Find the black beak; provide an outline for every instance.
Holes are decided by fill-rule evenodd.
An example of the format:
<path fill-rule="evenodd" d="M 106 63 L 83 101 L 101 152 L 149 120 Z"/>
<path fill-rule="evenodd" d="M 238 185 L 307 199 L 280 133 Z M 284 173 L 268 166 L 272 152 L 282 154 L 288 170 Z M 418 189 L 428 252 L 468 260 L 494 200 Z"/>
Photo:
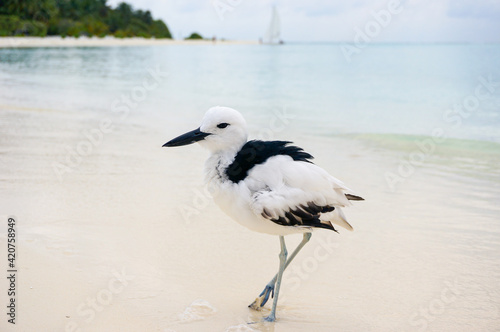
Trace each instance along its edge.
<path fill-rule="evenodd" d="M 173 147 L 186 145 L 191 144 L 204 139 L 206 136 L 210 135 L 209 133 L 205 133 L 200 131 L 200 128 L 198 128 L 194 130 L 186 133 L 175 138 L 164 144 L 163 147 Z"/>

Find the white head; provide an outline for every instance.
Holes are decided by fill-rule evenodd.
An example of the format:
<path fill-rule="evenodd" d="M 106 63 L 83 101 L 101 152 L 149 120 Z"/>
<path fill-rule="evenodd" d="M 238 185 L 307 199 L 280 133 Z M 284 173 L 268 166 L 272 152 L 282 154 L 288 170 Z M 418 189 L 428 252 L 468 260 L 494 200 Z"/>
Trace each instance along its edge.
<path fill-rule="evenodd" d="M 247 137 L 246 122 L 239 112 L 229 107 L 216 106 L 209 109 L 206 113 L 199 128 L 175 138 L 163 145 L 167 147 L 187 145 L 196 142 L 213 152 L 233 150 L 237 152 L 247 141 Z"/>

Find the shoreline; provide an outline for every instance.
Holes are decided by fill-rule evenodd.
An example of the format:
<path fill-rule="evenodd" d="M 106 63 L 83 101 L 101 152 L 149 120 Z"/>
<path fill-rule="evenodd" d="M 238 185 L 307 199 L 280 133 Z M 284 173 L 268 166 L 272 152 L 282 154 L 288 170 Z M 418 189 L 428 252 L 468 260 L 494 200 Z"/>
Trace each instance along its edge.
<path fill-rule="evenodd" d="M 232 45 L 251 45 L 258 44 L 258 41 L 244 40 L 184 40 L 145 38 L 141 37 L 121 38 L 117 38 L 109 36 L 103 38 L 95 37 L 78 37 L 80 38 L 70 37 L 50 36 L 48 37 L 0 37 L 0 48 L 25 48 L 48 47 L 105 47 L 128 46 L 144 46 L 167 45 L 207 45 L 211 44 Z"/>
<path fill-rule="evenodd" d="M 4 177 L 0 197 L 10 209 L 0 212 L 3 219 L 12 213 L 22 227 L 19 237 L 19 256 L 23 257 L 18 302 L 29 309 L 19 324 L 23 330 L 35 330 L 41 321 L 47 330 L 79 328 L 91 331 L 115 329 L 132 332 L 139 330 L 188 332 L 196 330 L 239 331 L 250 322 L 259 322 L 269 311 L 269 305 L 260 312 L 248 311 L 247 302 L 252 301 L 275 268 L 276 238 L 249 231 L 226 217 L 204 193 L 201 167 L 206 157 L 201 147 L 163 151 L 158 143 L 175 130 L 176 124 L 166 122 L 161 128 L 152 122 L 144 127 L 123 123 L 88 154 L 72 166 L 67 161 L 67 143 L 76 148 L 81 140 L 75 139 L 74 132 L 84 132 L 96 127 L 101 119 L 90 115 L 84 120 L 74 112 L 30 113 L 16 112 L 5 113 L 0 126 L 7 139 L 0 141 L 0 148 L 7 151 L 0 164 Z M 383 174 L 400 161 L 401 153 L 390 150 L 374 149 L 356 140 L 301 136 L 301 146 L 313 148 L 318 162 L 366 197 L 366 201 L 346 211 L 355 228 L 355 232 L 340 231 L 340 235 L 319 230 L 297 258 L 283 281 L 284 293 L 280 307 L 280 330 L 303 332 L 312 326 L 315 331 L 347 330 L 416 331 L 423 316 L 420 308 L 428 309 L 450 284 L 461 292 L 446 291 L 455 300 L 445 313 L 433 320 L 428 331 L 456 329 L 471 321 L 483 330 L 491 330 L 498 322 L 497 289 L 492 286 L 498 282 L 498 268 L 494 268 L 498 243 L 495 200 L 496 189 L 474 181 L 458 182 L 464 194 L 454 191 L 458 179 L 422 169 L 398 185 L 396 193 L 389 190 Z M 59 182 L 54 170 L 54 160 L 72 168 Z M 481 210 L 470 224 L 471 214 L 468 202 Z M 291 235 L 285 241 L 293 249 L 300 239 Z M 205 282 L 197 282 L 192 273 L 204 273 Z M 256 323 L 253 330 L 265 330 L 266 324 Z M 338 303 L 330 310 L 322 309 L 332 301 Z M 484 249 L 472 251 L 481 240 Z M 0 324 L 0 329 L 10 331 L 14 328 Z M 23 134 L 23 128 L 31 128 L 30 135 Z M 96 300 L 98 310 L 88 303 Z M 42 305 L 51 297 L 50 307 Z M 336 146 L 336 154 L 331 154 L 331 146 Z M 332 320 L 332 310 L 339 314 Z M 59 289 L 75 289 L 69 293 Z"/>
<path fill-rule="evenodd" d="M 142 331 L 187 332 L 208 330 L 232 332 L 253 331 L 360 331 L 496 331 L 500 321 L 500 278 L 498 260 L 500 249 L 500 169 L 499 146 L 455 139 L 432 141 L 435 127 L 450 134 L 495 136 L 495 93 L 456 128 L 438 116 L 454 100 L 463 101 L 475 91 L 454 82 L 467 82 L 489 70 L 495 83 L 497 55 L 488 48 L 471 54 L 474 63 L 460 71 L 454 66 L 438 70 L 449 51 L 416 48 L 416 52 L 394 48 L 376 54 L 379 63 L 370 58 L 351 66 L 338 54 L 323 53 L 324 47 L 292 47 L 291 52 L 273 47 L 207 47 L 48 47 L 0 50 L 0 184 L 0 218 L 6 228 L 0 234 L 0 245 L 7 242 L 8 217 L 16 220 L 16 325 L 0 321 L 0 331 Z M 197 144 L 179 148 L 163 149 L 164 142 L 198 125 L 206 107 L 222 103 L 240 109 L 247 122 L 249 139 L 288 140 L 315 156 L 314 163 L 345 183 L 365 199 L 344 211 L 355 232 L 318 230 L 284 273 L 277 322 L 272 326 L 260 320 L 269 313 L 271 302 L 258 312 L 247 308 L 278 269 L 278 237 L 250 231 L 228 217 L 216 206 L 204 183 L 203 168 L 209 153 Z M 301 242 L 301 235 L 289 235 L 285 240 L 290 252 Z M 404 70 L 417 57 L 418 73 Z M 390 82 L 378 79 L 381 65 Z M 0 268 L 7 272 L 9 260 L 1 259 Z M 394 129 L 405 134 L 383 134 Z M 427 134 L 420 136 L 406 134 L 412 131 Z M 413 83 L 405 86 L 408 77 L 414 77 Z"/>

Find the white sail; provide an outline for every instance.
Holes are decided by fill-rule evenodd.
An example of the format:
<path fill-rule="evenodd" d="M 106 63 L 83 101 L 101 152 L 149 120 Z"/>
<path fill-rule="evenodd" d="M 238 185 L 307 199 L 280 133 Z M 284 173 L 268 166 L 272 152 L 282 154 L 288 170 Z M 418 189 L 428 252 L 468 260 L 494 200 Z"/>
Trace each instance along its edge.
<path fill-rule="evenodd" d="M 271 44 L 277 44 L 281 43 L 280 33 L 281 35 L 280 26 L 281 26 L 279 16 L 277 11 L 276 6 L 273 6 L 272 16 L 270 24 L 267 31 L 264 39 L 264 43 Z"/>

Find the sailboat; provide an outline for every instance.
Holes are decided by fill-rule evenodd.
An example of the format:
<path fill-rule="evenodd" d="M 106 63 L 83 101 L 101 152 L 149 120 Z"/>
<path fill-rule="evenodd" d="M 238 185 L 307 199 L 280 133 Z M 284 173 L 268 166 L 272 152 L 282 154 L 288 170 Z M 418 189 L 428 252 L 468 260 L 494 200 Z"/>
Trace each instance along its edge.
<path fill-rule="evenodd" d="M 283 44 L 283 42 L 280 37 L 281 32 L 281 28 L 280 19 L 277 10 L 276 6 L 273 6 L 271 21 L 265 35 L 263 43 L 266 44 Z"/>

